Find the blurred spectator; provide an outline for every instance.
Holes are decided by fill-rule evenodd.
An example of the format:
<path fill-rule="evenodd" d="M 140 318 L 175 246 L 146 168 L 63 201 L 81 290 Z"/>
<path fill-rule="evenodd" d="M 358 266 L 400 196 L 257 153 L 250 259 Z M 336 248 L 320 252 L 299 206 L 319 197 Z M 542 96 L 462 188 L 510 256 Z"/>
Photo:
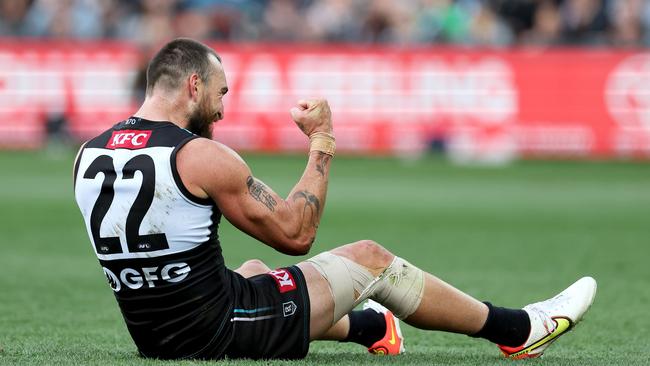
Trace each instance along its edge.
<path fill-rule="evenodd" d="M 305 31 L 308 27 L 304 17 L 300 11 L 296 0 L 274 0 L 269 2 L 264 15 L 263 38 L 261 39 L 275 41 L 297 41 L 304 40 L 306 36 Z"/>
<path fill-rule="evenodd" d="M 366 4 L 365 15 L 362 24 L 361 40 L 366 42 L 375 43 L 386 43 L 395 42 L 399 40 L 406 41 L 403 36 L 404 28 L 399 28 L 400 23 L 404 21 L 408 17 L 407 10 L 403 4 L 389 0 L 375 0 Z M 398 31 L 401 31 L 401 37 Z"/>
<path fill-rule="evenodd" d="M 480 45 L 495 46 L 505 46 L 511 44 L 513 41 L 513 35 L 511 29 L 498 16 L 490 6 L 483 6 L 478 8 L 470 26 L 471 43 Z"/>
<path fill-rule="evenodd" d="M 206 40 L 211 39 L 229 42 L 250 41 L 372 43 L 421 44 L 442 43 L 495 46 L 524 45 L 595 45 L 638 46 L 650 43 L 650 0 L 347 0 L 0 0 L 0 35 L 82 39 L 113 38 L 132 40 L 143 46 L 157 45 L 173 37 L 184 36 Z"/>
<path fill-rule="evenodd" d="M 180 9 L 176 15 L 174 21 L 175 28 L 175 33 L 181 36 L 197 39 L 202 39 L 213 38 L 215 32 L 217 31 L 213 27 L 211 16 L 212 16 L 210 9 L 206 9 L 200 6 L 187 6 Z"/>
<path fill-rule="evenodd" d="M 467 10 L 467 1 L 463 2 L 448 0 L 422 0 L 422 8 L 418 10 L 419 16 L 416 21 L 417 29 L 419 35 L 418 40 L 430 43 L 434 42 L 447 43 L 467 43 L 468 39 L 469 25 L 471 21 L 470 14 Z"/>
<path fill-rule="evenodd" d="M 498 13 L 505 21 L 514 34 L 520 36 L 530 30 L 533 25 L 535 16 L 540 0 L 492 0 L 491 3 Z"/>
<path fill-rule="evenodd" d="M 620 46 L 632 46 L 639 45 L 643 39 L 643 22 L 642 17 L 645 5 L 643 0 L 628 0 L 624 1 L 616 1 L 611 4 L 613 9 L 609 12 L 611 17 L 610 21 L 613 27 L 611 31 L 611 43 Z"/>
<path fill-rule="evenodd" d="M 597 45 L 605 43 L 605 32 L 608 26 L 608 20 L 606 16 L 604 2 L 601 0 L 566 0 L 562 6 L 561 11 L 563 22 L 563 37 L 565 42 L 571 44 Z M 627 2 L 628 0 L 618 1 L 623 2 Z"/>
<path fill-rule="evenodd" d="M 344 42 L 353 39 L 359 39 L 360 26 L 359 21 L 355 19 L 356 5 L 352 0 L 325 0 L 316 2 L 306 10 L 306 19 L 309 27 L 311 40 L 322 40 L 328 42 Z"/>
<path fill-rule="evenodd" d="M 31 5 L 29 0 L 8 0 L 0 2 L 0 35 L 5 36 L 11 35 L 18 36 L 24 36 L 29 34 L 29 28 L 24 21 L 29 8 Z"/>
<path fill-rule="evenodd" d="M 136 41 L 141 44 L 147 44 L 154 45 L 163 43 L 176 36 L 173 26 L 173 19 L 177 14 L 174 12 L 176 3 L 175 0 L 142 0 L 140 3 L 140 12 L 138 15 L 139 18 L 135 29 L 133 29 L 133 34 L 128 35 L 128 38 Z"/>
<path fill-rule="evenodd" d="M 538 45 L 553 45 L 559 43 L 561 38 L 562 22 L 559 9 L 554 0 L 545 0 L 538 3 L 535 13 L 532 26 L 530 30 L 523 32 L 522 37 L 520 41 L 525 44 Z"/>
<path fill-rule="evenodd" d="M 104 35 L 102 7 L 99 0 L 35 0 L 32 4 L 25 18 L 25 23 L 28 28 L 27 35 L 38 37 L 73 38 L 98 38 Z"/>
<path fill-rule="evenodd" d="M 140 25 L 140 6 L 137 2 L 133 2 L 125 0 L 103 0 L 101 1 L 103 8 L 103 24 L 104 32 L 103 37 L 110 38 L 130 38 L 136 33 Z"/>

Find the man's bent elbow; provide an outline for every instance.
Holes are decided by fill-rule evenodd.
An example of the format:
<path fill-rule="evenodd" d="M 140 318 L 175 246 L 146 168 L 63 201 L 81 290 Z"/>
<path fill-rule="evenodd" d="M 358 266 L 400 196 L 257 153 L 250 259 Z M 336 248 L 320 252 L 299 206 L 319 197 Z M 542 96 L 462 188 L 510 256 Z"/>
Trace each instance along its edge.
<path fill-rule="evenodd" d="M 298 226 L 284 232 L 281 248 L 283 248 L 282 252 L 289 255 L 298 256 L 307 254 L 310 250 L 315 240 L 316 232 L 316 228 L 307 227 L 301 226 L 303 227 Z"/>
<path fill-rule="evenodd" d="M 309 237 L 300 237 L 289 240 L 282 245 L 282 253 L 294 256 L 299 256 L 308 254 L 311 249 L 313 243 L 315 238 L 313 236 Z"/>

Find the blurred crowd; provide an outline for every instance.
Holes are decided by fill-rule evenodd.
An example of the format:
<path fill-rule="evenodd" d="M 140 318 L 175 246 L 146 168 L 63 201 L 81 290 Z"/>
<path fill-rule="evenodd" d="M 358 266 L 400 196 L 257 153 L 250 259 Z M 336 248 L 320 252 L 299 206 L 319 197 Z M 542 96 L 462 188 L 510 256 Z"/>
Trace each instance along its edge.
<path fill-rule="evenodd" d="M 176 36 L 185 36 L 205 40 L 218 40 L 227 42 L 256 41 L 321 43 L 326 42 L 346 43 L 445 44 L 496 46 L 527 45 L 568 45 L 637 47 L 650 45 L 650 0 L 0 0 L 0 36 L 15 36 L 84 39 L 128 39 L 144 45 L 158 44 Z"/>

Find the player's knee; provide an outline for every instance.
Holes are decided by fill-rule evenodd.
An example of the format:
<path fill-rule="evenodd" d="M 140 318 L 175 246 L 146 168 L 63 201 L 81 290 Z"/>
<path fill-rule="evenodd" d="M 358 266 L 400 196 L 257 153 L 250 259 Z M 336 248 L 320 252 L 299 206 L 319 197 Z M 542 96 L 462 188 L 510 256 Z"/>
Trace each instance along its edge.
<path fill-rule="evenodd" d="M 372 240 L 362 240 L 343 246 L 333 250 L 333 253 L 344 256 L 365 267 L 372 270 L 373 272 L 378 271 L 380 272 L 387 267 L 388 267 L 394 258 L 394 255 L 378 243 Z"/>
<path fill-rule="evenodd" d="M 353 248 L 359 257 L 366 257 L 370 259 L 374 264 L 373 268 L 380 267 L 387 267 L 392 261 L 395 256 L 382 246 L 376 242 L 371 240 L 362 240 L 353 244 Z"/>
<path fill-rule="evenodd" d="M 398 317 L 405 318 L 414 312 L 419 305 L 424 293 L 424 272 L 401 258 L 395 256 L 376 242 L 369 240 L 362 240 L 318 255 L 308 260 L 323 277 L 329 282 L 334 300 L 334 319 L 338 319 L 367 298 L 371 298 L 386 306 Z"/>
<path fill-rule="evenodd" d="M 248 260 L 242 264 L 241 268 L 245 270 L 246 272 L 251 273 L 259 274 L 268 272 L 270 269 L 265 263 L 258 259 L 252 259 Z"/>

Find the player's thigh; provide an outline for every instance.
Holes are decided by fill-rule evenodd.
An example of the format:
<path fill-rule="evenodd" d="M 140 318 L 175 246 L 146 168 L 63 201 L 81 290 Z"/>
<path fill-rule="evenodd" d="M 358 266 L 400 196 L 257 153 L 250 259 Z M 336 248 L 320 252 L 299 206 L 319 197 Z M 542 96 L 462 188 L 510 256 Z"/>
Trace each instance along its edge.
<path fill-rule="evenodd" d="M 317 339 L 330 329 L 333 323 L 334 301 L 329 284 L 325 278 L 308 262 L 302 262 L 297 265 L 300 269 L 304 277 L 307 284 L 310 306 L 310 340 Z"/>

